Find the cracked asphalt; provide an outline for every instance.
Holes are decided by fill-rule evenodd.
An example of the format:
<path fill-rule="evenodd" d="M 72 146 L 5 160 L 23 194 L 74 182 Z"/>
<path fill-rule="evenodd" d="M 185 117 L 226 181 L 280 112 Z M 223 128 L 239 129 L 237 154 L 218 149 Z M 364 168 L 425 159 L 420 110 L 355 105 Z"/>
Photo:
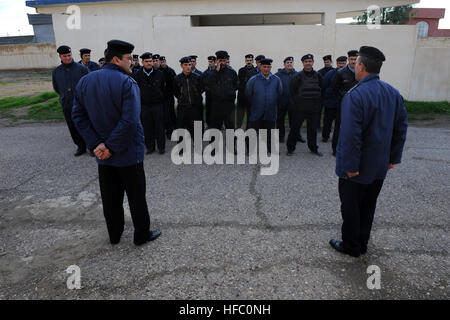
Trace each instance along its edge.
<path fill-rule="evenodd" d="M 328 240 L 340 237 L 341 220 L 335 166 L 330 143 L 318 143 L 325 157 L 319 158 L 308 152 L 305 144 L 298 144 L 295 156 L 285 156 L 285 145 L 281 146 L 279 174 L 261 177 L 258 165 L 173 165 L 170 159 L 170 153 L 147 155 L 145 161 L 147 195 L 152 227 L 162 230 L 162 236 L 155 241 L 140 247 L 133 246 L 131 217 L 126 209 L 126 228 L 119 245 L 109 245 L 99 194 L 97 167 L 93 158 L 86 155 L 75 159 L 72 155 L 75 149 L 65 124 L 51 124 L 34 124 L 0 128 L 0 299 L 449 299 L 449 289 L 450 127 L 426 128 L 410 127 L 402 163 L 389 173 L 379 198 L 368 254 L 356 259 L 331 250 Z M 81 290 L 68 290 L 66 282 L 69 276 L 65 269 L 72 265 L 80 266 L 81 273 Z M 370 290 L 367 286 L 367 267 L 377 265 L 381 271 L 381 289 Z M 167 151 L 175 144 L 169 141 Z"/>

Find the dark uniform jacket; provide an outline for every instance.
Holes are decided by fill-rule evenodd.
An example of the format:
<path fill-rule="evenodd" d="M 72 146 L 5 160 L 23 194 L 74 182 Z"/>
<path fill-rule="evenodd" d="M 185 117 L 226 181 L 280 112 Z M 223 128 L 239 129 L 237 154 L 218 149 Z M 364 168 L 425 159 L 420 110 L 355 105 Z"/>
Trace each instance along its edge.
<path fill-rule="evenodd" d="M 140 119 L 141 108 L 140 91 L 137 83 L 118 66 L 110 63 L 106 63 L 99 71 L 90 73 L 81 79 L 76 88 L 72 117 L 77 129 L 84 139 L 89 149 L 94 150 L 102 141 L 113 153 L 111 158 L 104 160 L 96 159 L 99 164 L 121 167 L 134 165 L 143 162 L 145 149 L 143 129 Z"/>
<path fill-rule="evenodd" d="M 202 104 L 202 94 L 204 90 L 203 82 L 201 77 L 194 73 L 190 73 L 187 77 L 184 73 L 179 73 L 175 78 L 173 84 L 173 88 L 174 96 L 177 98 L 179 106 L 197 106 Z"/>
<path fill-rule="evenodd" d="M 164 100 L 165 88 L 165 81 L 164 76 L 162 72 L 153 68 L 151 69 L 149 77 L 145 72 L 143 66 L 139 71 L 133 74 L 132 76 L 137 83 L 140 89 L 140 93 L 141 101 L 142 106 L 151 106 L 158 105 L 162 104 Z"/>
<path fill-rule="evenodd" d="M 249 67 L 245 66 L 241 68 L 240 68 L 238 72 L 238 82 L 239 80 L 238 89 L 238 95 L 241 96 L 241 95 L 245 96 L 245 93 L 246 85 L 249 79 L 258 73 L 255 67 L 247 68 Z"/>
<path fill-rule="evenodd" d="M 79 64 L 72 61 L 73 62 L 67 65 L 62 64 L 55 68 L 52 73 L 52 81 L 53 87 L 55 91 L 60 97 L 60 103 L 63 108 L 72 108 L 73 105 L 74 93 L 75 88 L 81 78 L 86 75 L 90 71 L 84 66 Z"/>
<path fill-rule="evenodd" d="M 294 75 L 290 83 L 290 91 L 293 98 L 296 109 L 300 111 L 317 112 L 321 111 L 322 101 L 322 77 L 317 71 L 313 70 L 309 72 L 303 70 Z"/>
<path fill-rule="evenodd" d="M 295 75 L 297 73 L 295 69 L 292 69 L 291 72 L 287 72 L 285 68 L 281 69 L 279 69 L 279 70 L 275 75 L 279 77 L 282 83 L 283 91 L 280 101 L 280 106 L 284 106 L 293 105 L 294 103 L 290 91 L 290 83 L 292 79 Z"/>
<path fill-rule="evenodd" d="M 100 65 L 95 62 L 91 61 L 88 64 L 87 69 L 88 67 L 89 72 L 95 71 L 100 69 Z M 82 60 L 80 60 L 79 63 L 86 67 L 82 62 Z"/>
<path fill-rule="evenodd" d="M 219 104 L 224 102 L 229 103 L 234 103 L 236 96 L 236 91 L 238 88 L 238 77 L 236 72 L 230 68 L 225 67 L 219 71 L 215 70 L 210 73 L 206 79 L 205 85 L 209 91 L 211 95 L 212 100 L 214 104 L 219 103 Z"/>
<path fill-rule="evenodd" d="M 350 68 L 348 64 L 347 66 L 338 71 L 337 71 L 334 82 L 333 83 L 333 91 L 339 102 L 341 101 L 346 92 L 347 92 L 354 86 L 359 82 L 355 79 L 355 74 Z"/>
<path fill-rule="evenodd" d="M 176 75 L 175 71 L 171 68 L 167 66 L 166 68 L 162 68 L 162 66 L 159 70 L 162 72 L 163 72 L 164 77 L 166 86 L 165 89 L 165 97 L 172 97 L 173 99 L 173 82 Z"/>
<path fill-rule="evenodd" d="M 341 178 L 364 184 L 370 184 L 377 180 L 383 180 L 386 176 L 389 164 L 396 164 L 401 162 L 402 152 L 406 138 L 407 126 L 407 115 L 402 96 L 395 88 L 380 80 L 378 74 L 371 74 L 363 79 L 343 97 L 341 108 L 341 128 L 337 147 L 336 166 L 336 174 Z M 359 172 L 358 176 L 351 178 L 347 178 L 347 172 Z"/>
<path fill-rule="evenodd" d="M 333 85 L 336 74 L 338 70 L 334 69 L 329 72 L 328 71 L 323 79 L 324 98 L 323 102 L 325 107 L 329 109 L 336 109 L 338 105 L 339 102 L 334 93 L 333 89 Z"/>
<path fill-rule="evenodd" d="M 323 67 L 322 69 L 318 70 L 318 73 L 323 77 L 330 71 L 336 68 L 330 67 Z"/>

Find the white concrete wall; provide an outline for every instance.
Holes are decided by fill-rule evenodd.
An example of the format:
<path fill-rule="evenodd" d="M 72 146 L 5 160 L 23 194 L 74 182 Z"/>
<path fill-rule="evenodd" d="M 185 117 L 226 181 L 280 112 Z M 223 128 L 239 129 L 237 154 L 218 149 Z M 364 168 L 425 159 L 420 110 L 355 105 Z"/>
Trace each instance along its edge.
<path fill-rule="evenodd" d="M 60 63 L 56 49 L 55 44 L 45 44 L 31 43 L 29 44 L 0 45 L 0 70 L 26 69 L 43 68 L 51 68 L 56 66 Z"/>
<path fill-rule="evenodd" d="M 417 45 L 415 52 L 415 56 L 408 99 L 419 101 L 450 101 L 450 38 L 431 38 L 429 39 L 419 39 Z"/>

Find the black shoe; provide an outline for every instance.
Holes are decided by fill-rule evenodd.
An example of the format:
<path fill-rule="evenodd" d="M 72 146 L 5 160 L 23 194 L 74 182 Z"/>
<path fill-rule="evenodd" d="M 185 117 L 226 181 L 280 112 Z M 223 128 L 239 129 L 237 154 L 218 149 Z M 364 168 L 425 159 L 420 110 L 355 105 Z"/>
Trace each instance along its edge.
<path fill-rule="evenodd" d="M 147 149 L 147 150 L 146 154 L 150 154 L 154 153 L 155 149 Z"/>
<path fill-rule="evenodd" d="M 285 142 L 285 138 L 284 137 L 280 137 L 279 139 L 279 143 L 284 143 Z"/>
<path fill-rule="evenodd" d="M 367 252 L 367 247 L 363 247 L 361 250 L 361 254 L 366 254 Z"/>
<path fill-rule="evenodd" d="M 323 137 L 322 142 L 327 143 L 328 142 L 328 138 L 324 138 Z"/>
<path fill-rule="evenodd" d="M 153 230 L 155 231 L 150 231 L 150 233 L 146 241 L 142 242 L 143 243 L 138 242 L 134 242 L 136 243 L 134 244 L 138 246 L 144 244 L 148 242 L 153 241 L 158 238 L 161 234 L 161 231 L 159 230 Z"/>
<path fill-rule="evenodd" d="M 317 151 L 311 151 L 312 153 L 318 156 L 322 157 L 323 155 L 320 151 L 316 150 Z"/>
<path fill-rule="evenodd" d="M 331 239 L 329 243 L 330 244 L 332 248 L 341 253 L 351 255 L 349 256 L 355 257 L 359 257 L 359 254 L 353 254 L 344 249 L 343 243 L 342 241 L 338 241 L 338 240 Z"/>
<path fill-rule="evenodd" d="M 160 155 L 165 154 L 165 149 L 161 149 L 160 151 L 159 149 L 159 153 Z"/>
<path fill-rule="evenodd" d="M 86 153 L 86 149 L 84 148 L 85 149 L 81 148 L 78 148 L 76 152 L 74 154 L 75 157 L 77 157 L 85 153 Z"/>
<path fill-rule="evenodd" d="M 334 150 L 332 154 L 335 158 L 336 156 L 336 152 Z"/>
<path fill-rule="evenodd" d="M 287 154 L 287 156 L 292 156 L 294 152 L 293 151 L 289 151 L 288 149 Z"/>
<path fill-rule="evenodd" d="M 300 143 L 305 143 L 306 142 L 300 135 L 297 139 L 297 141 L 302 142 Z"/>

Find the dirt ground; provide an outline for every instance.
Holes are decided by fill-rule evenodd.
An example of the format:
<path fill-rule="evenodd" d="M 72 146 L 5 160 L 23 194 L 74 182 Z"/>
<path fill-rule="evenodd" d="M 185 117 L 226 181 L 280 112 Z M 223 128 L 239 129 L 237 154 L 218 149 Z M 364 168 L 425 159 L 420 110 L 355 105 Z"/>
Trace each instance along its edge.
<path fill-rule="evenodd" d="M 51 79 L 51 69 L 43 69 L 39 70 L 28 70 L 0 71 L 0 98 L 11 97 L 18 97 L 29 96 L 38 93 L 50 91 L 53 91 Z"/>

